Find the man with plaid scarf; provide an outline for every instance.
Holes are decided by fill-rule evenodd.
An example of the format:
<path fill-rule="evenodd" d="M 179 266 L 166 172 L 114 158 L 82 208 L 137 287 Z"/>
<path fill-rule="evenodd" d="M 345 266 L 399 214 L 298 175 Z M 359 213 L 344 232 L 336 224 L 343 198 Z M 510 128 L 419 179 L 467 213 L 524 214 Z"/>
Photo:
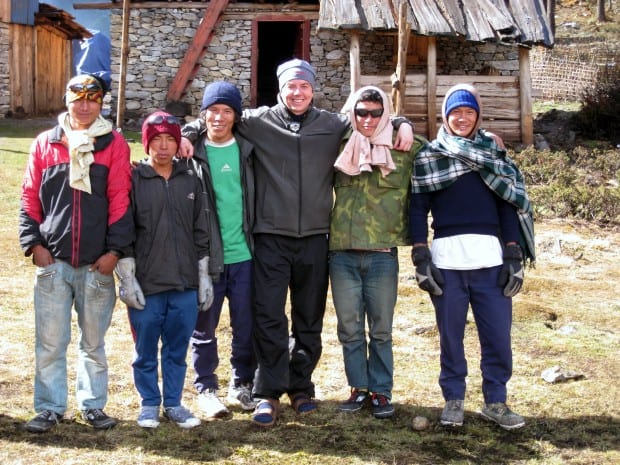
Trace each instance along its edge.
<path fill-rule="evenodd" d="M 473 86 L 460 84 L 447 91 L 442 107 L 443 124 L 435 140 L 427 145 L 416 157 L 412 179 L 412 195 L 410 205 L 410 234 L 413 241 L 412 255 L 419 287 L 429 293 L 435 309 L 441 347 L 439 383 L 446 403 L 440 419 L 442 425 L 459 426 L 463 424 L 467 368 L 463 342 L 468 308 L 471 304 L 481 346 L 482 387 L 484 398 L 481 416 L 508 430 L 522 427 L 525 423 L 523 418 L 509 409 L 506 404 L 507 391 L 506 385 L 512 374 L 511 326 L 512 322 L 512 297 L 518 293 L 523 283 L 523 264 L 535 261 L 532 210 L 520 171 L 506 154 L 501 140 L 492 134 L 480 129 L 482 114 L 479 94 Z M 428 243 L 428 212 L 432 215 L 433 240 L 429 250 Z"/>

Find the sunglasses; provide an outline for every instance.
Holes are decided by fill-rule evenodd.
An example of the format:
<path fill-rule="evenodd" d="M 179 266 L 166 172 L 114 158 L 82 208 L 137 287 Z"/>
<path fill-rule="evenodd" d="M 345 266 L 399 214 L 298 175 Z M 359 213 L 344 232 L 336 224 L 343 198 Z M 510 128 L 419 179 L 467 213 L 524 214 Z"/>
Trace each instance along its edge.
<path fill-rule="evenodd" d="M 157 125 L 161 124 L 165 122 L 169 124 L 176 125 L 180 125 L 180 122 L 177 117 L 176 117 L 172 115 L 154 115 L 150 117 L 149 117 L 147 121 L 147 124 L 152 125 Z"/>
<path fill-rule="evenodd" d="M 361 117 L 365 117 L 369 115 L 369 113 L 372 118 L 378 118 L 382 116 L 384 111 L 384 109 L 383 108 L 371 110 L 366 109 L 356 108 L 354 111 L 355 115 Z"/>
<path fill-rule="evenodd" d="M 92 93 L 101 92 L 102 90 L 101 86 L 97 83 L 91 83 L 87 84 L 74 84 L 69 86 L 69 90 L 74 93 Z"/>

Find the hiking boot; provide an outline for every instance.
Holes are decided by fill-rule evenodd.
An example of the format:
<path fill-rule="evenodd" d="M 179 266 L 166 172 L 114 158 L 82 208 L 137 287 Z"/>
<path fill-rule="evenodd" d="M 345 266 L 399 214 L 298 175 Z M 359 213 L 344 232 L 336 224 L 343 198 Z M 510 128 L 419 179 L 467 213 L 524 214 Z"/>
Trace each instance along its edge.
<path fill-rule="evenodd" d="M 354 413 L 360 411 L 364 406 L 368 404 L 370 397 L 368 390 L 359 390 L 355 388 L 351 390 L 350 397 L 344 402 L 340 404 L 338 408 L 341 412 Z"/>
<path fill-rule="evenodd" d="M 504 429 L 509 430 L 517 429 L 523 427 L 525 424 L 523 417 L 510 410 L 505 403 L 499 402 L 495 403 L 484 404 L 480 414 L 484 418 L 494 422 Z"/>
<path fill-rule="evenodd" d="M 446 402 L 440 418 L 440 424 L 444 426 L 462 426 L 464 418 L 464 401 L 459 399 L 460 400 L 450 400 Z"/>
<path fill-rule="evenodd" d="M 209 388 L 199 394 L 198 399 L 198 404 L 200 408 L 205 414 L 207 418 L 222 418 L 229 414 L 229 410 L 227 408 L 220 400 L 218 396 L 218 391 L 215 389 Z"/>
<path fill-rule="evenodd" d="M 373 412 L 374 417 L 378 419 L 384 419 L 392 417 L 394 414 L 394 407 L 391 402 L 390 398 L 382 394 L 378 394 L 374 393 L 371 398 L 371 401 Z"/>
<path fill-rule="evenodd" d="M 164 409 L 164 416 L 170 420 L 174 422 L 180 427 L 185 429 L 189 429 L 200 425 L 201 421 L 192 414 L 188 409 L 183 406 L 178 406 L 174 407 L 168 407 Z"/>
<path fill-rule="evenodd" d="M 159 426 L 159 406 L 142 406 L 140 414 L 137 420 L 138 426 L 145 428 L 155 428 Z"/>
<path fill-rule="evenodd" d="M 57 413 L 50 410 L 43 410 L 25 424 L 26 431 L 40 433 L 48 431 L 56 425 L 62 420 L 63 415 Z"/>
<path fill-rule="evenodd" d="M 114 427 L 118 421 L 104 413 L 103 409 L 85 409 L 87 410 L 82 410 L 81 415 L 84 420 L 96 429 L 108 429 Z"/>
<path fill-rule="evenodd" d="M 229 406 L 238 406 L 245 410 L 254 410 L 258 402 L 254 400 L 252 396 L 252 383 L 240 383 L 238 384 L 231 384 L 228 389 L 227 402 Z"/>

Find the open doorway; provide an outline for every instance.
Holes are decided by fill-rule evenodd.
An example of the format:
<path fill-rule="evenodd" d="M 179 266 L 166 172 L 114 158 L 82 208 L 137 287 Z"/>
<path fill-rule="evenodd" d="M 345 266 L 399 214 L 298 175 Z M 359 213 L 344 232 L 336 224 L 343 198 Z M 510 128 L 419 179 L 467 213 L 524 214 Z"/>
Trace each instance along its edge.
<path fill-rule="evenodd" d="M 256 19 L 253 28 L 251 102 L 252 106 L 275 105 L 278 91 L 278 85 L 276 71 L 279 64 L 292 58 L 299 58 L 308 59 L 309 53 L 309 21 L 302 18 L 298 19 L 293 19 L 289 17 L 277 18 L 270 17 L 269 19 Z"/>

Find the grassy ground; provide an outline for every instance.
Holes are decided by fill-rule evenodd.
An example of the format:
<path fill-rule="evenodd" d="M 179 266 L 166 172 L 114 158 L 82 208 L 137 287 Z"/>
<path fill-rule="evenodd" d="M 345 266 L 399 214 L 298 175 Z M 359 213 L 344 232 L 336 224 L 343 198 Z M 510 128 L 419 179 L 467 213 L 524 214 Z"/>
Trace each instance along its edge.
<path fill-rule="evenodd" d="M 192 431 L 184 431 L 165 421 L 156 431 L 144 431 L 134 423 L 139 406 L 131 375 L 132 343 L 125 311 L 118 303 L 107 341 L 110 370 L 110 398 L 106 411 L 122 421 L 111 431 L 94 431 L 74 418 L 75 401 L 71 396 L 69 418 L 47 435 L 27 433 L 22 427 L 32 414 L 33 353 L 32 264 L 20 252 L 17 239 L 17 217 L 21 179 L 30 141 L 38 129 L 20 129 L 12 122 L 0 119 L 0 329 L 0 462 L 6 464 L 90 464 L 98 462 L 120 464 L 196 464 L 206 462 L 222 464 L 336 465 L 355 464 L 613 464 L 620 463 L 620 393 L 618 388 L 620 327 L 620 231 L 559 220 L 537 224 L 538 265 L 527 273 L 524 289 L 515 299 L 513 335 L 514 375 L 509 385 L 510 405 L 527 418 L 526 428 L 508 433 L 477 417 L 481 401 L 478 342 L 474 323 L 467 326 L 466 339 L 469 370 L 465 425 L 455 430 L 442 428 L 437 421 L 443 402 L 437 385 L 439 348 L 432 307 L 427 296 L 416 287 L 407 247 L 400 250 L 401 278 L 394 327 L 395 390 L 396 416 L 393 420 L 376 421 L 368 411 L 349 416 L 336 412 L 336 405 L 348 395 L 340 347 L 335 334 L 335 315 L 330 296 L 325 320 L 323 356 L 314 376 L 321 405 L 317 413 L 300 418 L 284 403 L 281 420 L 273 430 L 261 431 L 249 423 L 249 415 L 237 410 L 229 419 L 205 423 Z M 219 331 L 221 363 L 218 372 L 223 387 L 228 384 L 230 332 L 225 314 Z M 582 380 L 549 385 L 540 376 L 543 369 L 556 365 L 585 375 Z M 414 432 L 410 421 L 419 414 L 431 420 L 429 429 Z M 187 376 L 184 403 L 195 408 L 190 369 Z M 136 158 L 143 156 L 139 142 L 131 145 Z M 73 363 L 76 354 L 73 344 L 68 355 Z M 75 374 L 70 363 L 71 383 Z M 137 140 L 136 134 L 125 134 Z"/>

